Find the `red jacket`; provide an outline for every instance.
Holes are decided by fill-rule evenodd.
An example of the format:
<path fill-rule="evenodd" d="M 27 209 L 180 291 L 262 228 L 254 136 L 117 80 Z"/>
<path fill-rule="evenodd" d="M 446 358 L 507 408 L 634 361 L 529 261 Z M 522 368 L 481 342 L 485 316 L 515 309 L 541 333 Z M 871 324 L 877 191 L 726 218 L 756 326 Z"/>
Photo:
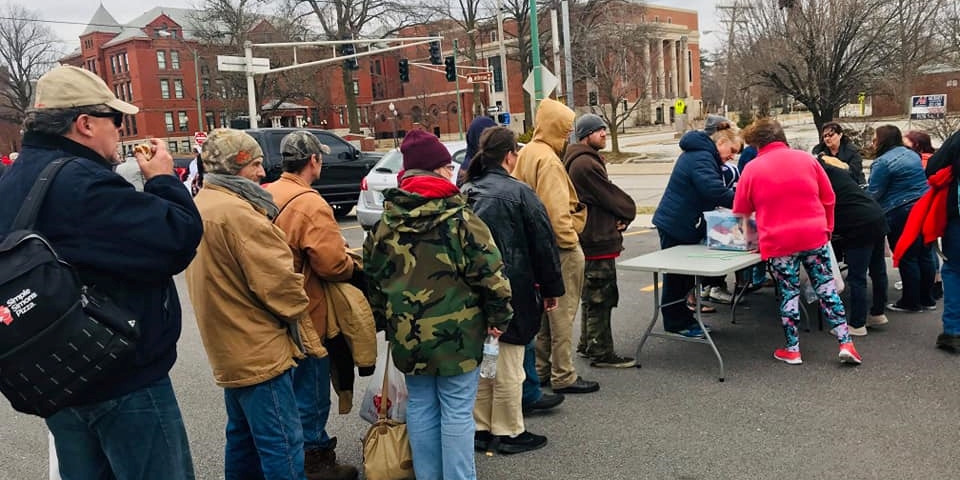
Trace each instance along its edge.
<path fill-rule="evenodd" d="M 899 261 L 921 233 L 924 244 L 930 244 L 943 235 L 947 222 L 947 206 L 950 188 L 948 188 L 953 180 L 952 166 L 940 170 L 928 178 L 931 189 L 916 202 L 909 215 L 903 233 L 896 244 L 893 254 L 893 263 L 894 267 L 898 266 Z"/>

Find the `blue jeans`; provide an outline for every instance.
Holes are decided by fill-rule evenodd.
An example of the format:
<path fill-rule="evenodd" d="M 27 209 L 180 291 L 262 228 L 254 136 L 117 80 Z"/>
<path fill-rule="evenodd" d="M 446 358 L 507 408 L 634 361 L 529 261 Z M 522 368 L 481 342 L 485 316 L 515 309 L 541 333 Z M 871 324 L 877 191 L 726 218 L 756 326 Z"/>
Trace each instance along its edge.
<path fill-rule="evenodd" d="M 917 238 L 905 253 L 898 264 L 903 287 L 901 299 L 897 303 L 903 307 L 914 309 L 936 304 L 932 297 L 932 289 L 935 277 L 935 270 L 931 253 L 931 247 L 923 245 L 921 238 Z M 895 247 L 904 230 L 908 215 L 914 203 L 912 203 L 890 211 L 886 215 L 890 231 L 888 237 L 891 248 Z"/>
<path fill-rule="evenodd" d="M 67 408 L 46 419 L 46 423 L 54 437 L 62 480 L 111 480 L 115 479 L 174 480 L 194 479 L 194 471 L 186 433 L 181 415 L 169 376 L 165 377 L 141 389 L 111 400 L 78 407 Z"/>
<path fill-rule="evenodd" d="M 262 383 L 246 387 L 223 389 L 227 416 L 225 456 L 225 480 L 305 480 L 304 467 L 303 431 L 293 387 L 293 368 L 280 375 Z"/>
<path fill-rule="evenodd" d="M 881 234 L 873 244 L 844 248 L 844 256 L 848 267 L 846 280 L 850 296 L 849 310 L 847 319 L 849 327 L 860 328 L 865 326 L 868 307 L 867 294 L 867 276 L 868 270 L 872 285 L 872 300 L 869 304 L 869 315 L 880 315 L 884 313 L 887 300 L 888 278 L 886 272 L 885 247 L 885 239 Z"/>
<path fill-rule="evenodd" d="M 407 412 L 407 427 L 413 459 L 415 475 L 418 480 L 472 480 L 477 479 L 474 456 L 474 437 L 475 427 L 473 412 L 479 381 L 479 367 L 467 373 L 453 376 L 405 375 L 409 397 Z"/>
<path fill-rule="evenodd" d="M 305 450 L 326 449 L 330 447 L 330 439 L 325 429 L 329 416 L 331 406 L 330 393 L 330 357 L 318 358 L 308 355 L 305 359 L 301 360 L 293 373 L 293 385 L 302 426 Z"/>
<path fill-rule="evenodd" d="M 538 374 L 536 368 L 536 363 L 535 346 L 536 340 L 533 340 L 525 346 L 523 367 L 524 365 L 525 379 L 522 385 L 522 405 L 529 405 L 540 400 L 543 395 Z"/>
<path fill-rule="evenodd" d="M 942 241 L 942 250 L 946 258 L 941 269 L 941 275 L 944 290 L 943 305 L 943 332 L 950 335 L 960 335 L 960 219 L 955 218 L 949 220 Z"/>

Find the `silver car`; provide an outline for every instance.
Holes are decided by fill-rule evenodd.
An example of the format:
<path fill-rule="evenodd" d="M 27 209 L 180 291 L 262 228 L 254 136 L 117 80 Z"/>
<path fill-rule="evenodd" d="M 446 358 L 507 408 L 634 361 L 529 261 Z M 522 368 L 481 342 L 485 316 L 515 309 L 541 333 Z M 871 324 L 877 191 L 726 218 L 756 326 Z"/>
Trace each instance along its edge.
<path fill-rule="evenodd" d="M 397 174 L 402 168 L 402 155 L 399 150 L 395 148 L 384 155 L 380 161 L 376 163 L 361 183 L 361 190 L 356 208 L 357 220 L 364 229 L 370 230 L 376 222 L 380 220 L 383 210 L 383 191 L 389 188 L 396 188 L 398 184 Z M 456 181 L 466 150 L 466 141 L 458 141 L 454 142 L 442 142 L 451 154 L 455 169 L 452 179 Z"/>

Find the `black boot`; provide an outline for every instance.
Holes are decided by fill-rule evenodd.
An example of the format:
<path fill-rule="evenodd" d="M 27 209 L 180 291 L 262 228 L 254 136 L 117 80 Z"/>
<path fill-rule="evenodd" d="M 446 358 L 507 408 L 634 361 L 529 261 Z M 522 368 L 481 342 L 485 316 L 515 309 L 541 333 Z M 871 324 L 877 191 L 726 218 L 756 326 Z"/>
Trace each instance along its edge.
<path fill-rule="evenodd" d="M 304 469 L 307 480 L 356 480 L 359 474 L 358 469 L 349 465 L 343 465 L 337 464 L 335 451 L 336 443 L 335 436 L 332 440 L 332 447 L 325 449 L 315 449 L 305 450 L 304 461 Z"/>

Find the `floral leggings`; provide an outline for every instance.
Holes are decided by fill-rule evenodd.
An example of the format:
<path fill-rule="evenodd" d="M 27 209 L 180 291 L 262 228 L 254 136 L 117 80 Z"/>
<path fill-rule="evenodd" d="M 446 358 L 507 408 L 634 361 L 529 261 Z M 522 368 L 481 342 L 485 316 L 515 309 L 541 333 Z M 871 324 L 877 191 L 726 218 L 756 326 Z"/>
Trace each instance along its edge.
<path fill-rule="evenodd" d="M 841 344 L 851 342 L 845 317 L 845 308 L 837 292 L 833 277 L 827 246 L 825 245 L 819 248 L 781 257 L 775 257 L 768 259 L 782 294 L 780 308 L 781 317 L 787 344 L 787 351 L 799 351 L 799 341 L 797 325 L 799 321 L 800 277 L 800 269 L 801 263 L 807 273 L 819 299 L 820 308 L 825 312 L 825 318 Z"/>

